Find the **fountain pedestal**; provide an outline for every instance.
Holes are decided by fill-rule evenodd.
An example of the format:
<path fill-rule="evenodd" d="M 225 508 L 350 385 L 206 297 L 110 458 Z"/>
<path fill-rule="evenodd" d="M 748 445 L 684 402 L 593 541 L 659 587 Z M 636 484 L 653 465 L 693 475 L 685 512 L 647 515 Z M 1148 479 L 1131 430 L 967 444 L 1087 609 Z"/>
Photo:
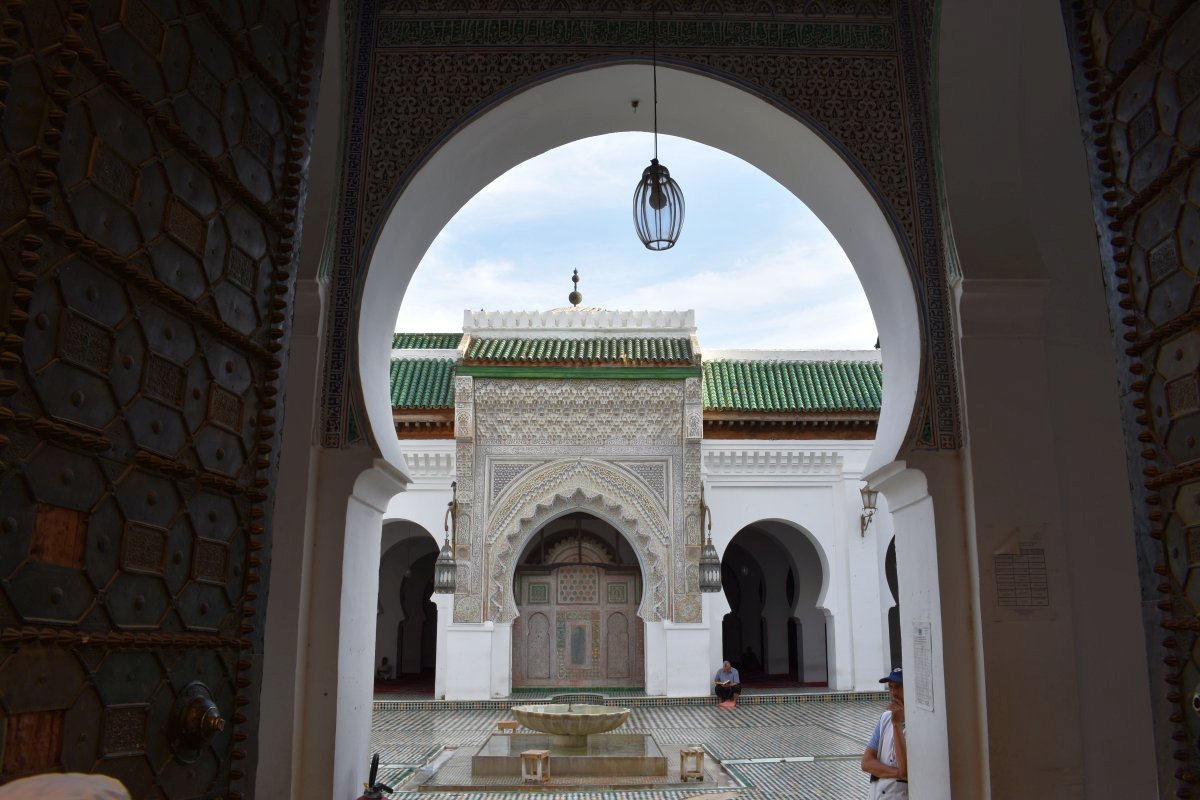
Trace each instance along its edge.
<path fill-rule="evenodd" d="M 643 734 L 617 734 L 607 733 L 625 724 L 630 709 L 586 704 L 544 704 L 512 707 L 512 714 L 524 727 L 540 732 L 535 734 L 493 734 L 472 758 L 472 776 L 521 776 L 520 752 L 530 750 L 550 750 L 550 773 L 557 776 L 666 776 L 667 760 L 651 735 Z"/>
<path fill-rule="evenodd" d="M 667 776 L 667 759 L 651 736 L 644 734 L 608 734 L 593 736 L 582 746 L 565 746 L 553 742 L 551 736 L 541 733 L 528 734 L 493 734 L 472 758 L 470 771 L 474 777 L 495 776 L 521 777 L 521 752 L 529 750 L 550 750 L 549 773 L 555 777 Z"/>

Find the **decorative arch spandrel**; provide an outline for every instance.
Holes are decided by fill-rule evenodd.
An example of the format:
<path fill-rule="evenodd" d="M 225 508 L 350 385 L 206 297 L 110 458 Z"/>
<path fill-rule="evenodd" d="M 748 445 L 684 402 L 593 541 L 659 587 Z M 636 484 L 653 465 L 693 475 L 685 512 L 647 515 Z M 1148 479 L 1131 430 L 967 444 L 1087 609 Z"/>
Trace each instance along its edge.
<path fill-rule="evenodd" d="M 512 593 L 512 577 L 521 553 L 534 534 L 550 521 L 572 511 L 582 510 L 601 518 L 619 530 L 631 544 L 640 564 L 646 589 L 638 615 L 648 622 L 667 618 L 669 611 L 669 570 L 671 547 L 671 523 L 649 487 L 630 471 L 600 461 L 584 459 L 569 459 L 550 463 L 527 473 L 507 488 L 487 522 L 486 552 L 491 564 L 487 589 L 489 618 L 499 622 L 512 622 L 518 614 Z"/>

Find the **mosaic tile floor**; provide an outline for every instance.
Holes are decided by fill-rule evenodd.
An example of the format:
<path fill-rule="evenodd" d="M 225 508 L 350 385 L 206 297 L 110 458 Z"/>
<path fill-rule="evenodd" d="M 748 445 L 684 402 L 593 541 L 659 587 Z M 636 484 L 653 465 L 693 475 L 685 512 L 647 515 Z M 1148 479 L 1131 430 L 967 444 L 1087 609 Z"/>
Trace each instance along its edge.
<path fill-rule="evenodd" d="M 767 702 L 725 710 L 713 705 L 660 705 L 634 708 L 622 733 L 652 733 L 678 774 L 678 747 L 701 744 L 708 752 L 709 779 L 701 783 L 675 784 L 658 779 L 651 789 L 627 784 L 615 789 L 574 778 L 563 778 L 558 792 L 553 784 L 536 792 L 536 797 L 558 800 L 683 800 L 687 798 L 757 800 L 780 798 L 800 800 L 852 799 L 867 796 L 867 780 L 858 765 L 869 732 L 887 702 L 880 696 L 848 700 L 844 697 L 811 694 L 779 703 Z M 470 755 L 495 731 L 495 721 L 511 718 L 506 709 L 421 709 L 397 702 L 376 705 L 372 726 L 372 748 L 381 754 L 381 781 L 404 789 L 393 796 L 410 800 L 529 800 L 533 793 L 499 785 L 486 791 L 468 787 Z M 724 763 L 723 775 L 712 771 L 714 759 Z M 421 785 L 444 789 L 419 791 Z"/>

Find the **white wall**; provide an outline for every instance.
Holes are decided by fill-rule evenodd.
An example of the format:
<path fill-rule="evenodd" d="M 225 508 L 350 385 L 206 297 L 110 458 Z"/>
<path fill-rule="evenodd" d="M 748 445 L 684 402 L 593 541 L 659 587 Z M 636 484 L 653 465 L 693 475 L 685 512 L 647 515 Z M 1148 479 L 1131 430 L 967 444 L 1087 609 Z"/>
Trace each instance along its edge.
<path fill-rule="evenodd" d="M 884 503 L 864 537 L 860 530 L 859 476 L 871 452 L 873 442 L 852 440 L 773 441 L 747 440 L 707 440 L 702 443 L 702 460 L 707 500 L 712 511 L 714 544 L 721 553 L 739 531 L 753 524 L 767 522 L 771 530 L 791 529 L 793 536 L 807 536 L 821 559 L 822 586 L 815 603 L 825 616 L 827 631 L 828 684 L 834 690 L 875 690 L 888 665 L 886 615 L 880 588 L 886 589 L 879 540 L 891 538 L 891 522 Z"/>
<path fill-rule="evenodd" d="M 710 440 L 702 443 L 702 462 L 713 523 L 713 542 L 722 553 L 737 532 L 753 523 L 776 537 L 795 565 L 800 588 L 795 606 L 808 634 L 827 629 L 827 638 L 818 644 L 808 641 L 804 649 L 813 662 L 806 666 L 807 675 L 828 667 L 827 681 L 833 690 L 875 690 L 889 666 L 886 623 L 887 593 L 882 556 L 893 533 L 885 499 L 864 537 L 860 530 L 859 475 L 871 451 L 873 442 L 853 440 L 775 441 Z M 704 621 L 698 625 L 646 624 L 647 692 L 675 696 L 709 693 L 708 676 L 721 661 L 722 618 L 729 608 L 722 595 L 706 596 Z M 507 694 L 511 686 L 511 661 L 504 656 L 512 642 L 499 642 L 510 630 L 489 624 L 486 629 L 450 624 L 451 617 L 439 613 L 439 638 L 452 653 L 468 652 L 481 659 L 469 673 L 438 658 L 437 693 L 451 699 L 479 699 Z M 440 533 L 453 472 L 453 441 L 410 440 L 401 442 L 413 483 L 390 502 L 384 519 L 406 519 Z M 786 620 L 775 620 L 770 672 L 787 672 Z M 769 578 L 774 591 L 783 592 L 786 568 L 782 565 Z M 384 548 L 395 540 L 385 527 Z"/>

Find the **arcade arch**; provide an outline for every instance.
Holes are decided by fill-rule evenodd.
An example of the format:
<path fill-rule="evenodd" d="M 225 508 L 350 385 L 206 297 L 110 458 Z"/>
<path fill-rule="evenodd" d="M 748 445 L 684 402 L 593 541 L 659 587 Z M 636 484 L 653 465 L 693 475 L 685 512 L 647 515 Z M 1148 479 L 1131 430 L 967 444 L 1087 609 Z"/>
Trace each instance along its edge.
<path fill-rule="evenodd" d="M 439 551 L 434 539 L 424 528 L 410 521 L 397 520 L 386 523 L 383 528 L 382 555 L 380 561 L 375 657 L 377 678 L 399 679 L 429 676 L 430 680 L 436 665 L 436 633 L 437 609 L 431 598 L 433 590 L 433 565 Z M 381 676 L 378 671 L 384 658 L 388 659 L 387 676 Z"/>
<path fill-rule="evenodd" d="M 722 566 L 722 584 L 730 609 L 722 624 L 724 656 L 742 670 L 744 680 L 751 681 L 756 676 L 773 679 L 786 679 L 816 686 L 829 686 L 831 638 L 827 634 L 828 612 L 821 603 L 827 589 L 826 569 L 817 545 L 798 527 L 777 520 L 763 520 L 741 528 L 725 548 Z"/>

